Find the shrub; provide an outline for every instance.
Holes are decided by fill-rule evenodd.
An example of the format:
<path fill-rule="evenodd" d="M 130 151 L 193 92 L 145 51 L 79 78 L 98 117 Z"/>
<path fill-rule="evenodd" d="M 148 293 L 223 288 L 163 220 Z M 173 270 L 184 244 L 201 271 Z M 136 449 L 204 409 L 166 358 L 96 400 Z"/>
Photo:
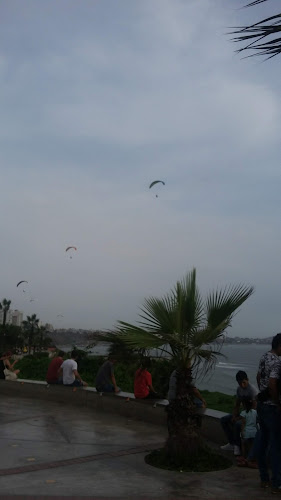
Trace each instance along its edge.
<path fill-rule="evenodd" d="M 34 358 L 40 359 L 47 358 L 49 359 L 49 353 L 47 352 L 39 352 L 34 354 Z"/>
<path fill-rule="evenodd" d="M 44 357 L 38 358 L 32 355 L 26 356 L 17 363 L 16 368 L 20 370 L 19 378 L 29 379 L 34 380 L 45 380 L 47 371 L 50 361 L 48 357 Z"/>

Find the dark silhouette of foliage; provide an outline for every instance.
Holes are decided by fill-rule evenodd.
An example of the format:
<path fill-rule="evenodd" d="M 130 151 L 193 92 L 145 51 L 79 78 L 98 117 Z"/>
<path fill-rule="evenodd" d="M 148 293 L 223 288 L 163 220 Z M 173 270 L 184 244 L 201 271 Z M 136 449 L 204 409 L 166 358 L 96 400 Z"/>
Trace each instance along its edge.
<path fill-rule="evenodd" d="M 245 43 L 243 47 L 237 50 L 237 52 L 245 52 L 243 51 L 253 52 L 248 56 L 259 55 L 264 55 L 268 59 L 280 54 L 281 52 L 281 14 L 280 12 L 261 20 L 254 24 L 240 27 L 235 27 L 232 34 L 236 34 L 232 41 Z M 267 2 L 269 0 L 256 0 L 249 3 L 244 7 L 254 7 L 259 4 Z"/>

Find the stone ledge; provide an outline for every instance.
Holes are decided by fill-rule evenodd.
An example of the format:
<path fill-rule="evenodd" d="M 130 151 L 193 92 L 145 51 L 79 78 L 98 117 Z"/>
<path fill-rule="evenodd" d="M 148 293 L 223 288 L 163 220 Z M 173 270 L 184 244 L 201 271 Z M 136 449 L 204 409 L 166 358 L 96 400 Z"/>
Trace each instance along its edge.
<path fill-rule="evenodd" d="M 121 392 L 117 394 L 109 393 L 98 393 L 94 387 L 78 388 L 66 387 L 62 385 L 48 384 L 43 381 L 37 381 L 22 379 L 15 381 L 8 381 L 0 380 L 0 394 L 13 395 L 23 397 L 27 397 L 59 402 L 65 404 L 78 405 L 82 405 L 102 411 L 119 414 L 128 418 L 145 421 L 157 425 L 166 426 L 166 415 L 165 408 L 168 404 L 168 400 L 164 399 L 160 400 L 145 400 L 135 399 L 134 394 L 126 392 Z M 220 424 L 220 419 L 225 413 L 207 408 L 202 411 L 202 434 L 212 441 L 222 445 L 226 441 Z"/>

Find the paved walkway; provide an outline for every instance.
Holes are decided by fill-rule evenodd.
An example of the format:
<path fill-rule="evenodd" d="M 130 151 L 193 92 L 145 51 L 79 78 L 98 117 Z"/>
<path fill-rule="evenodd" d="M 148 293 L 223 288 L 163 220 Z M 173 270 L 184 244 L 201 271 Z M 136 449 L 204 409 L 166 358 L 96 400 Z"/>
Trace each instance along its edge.
<path fill-rule="evenodd" d="M 137 500 L 160 499 L 230 499 L 271 498 L 270 492 L 259 489 L 258 471 L 233 467 L 227 470 L 208 473 L 178 473 L 156 469 L 145 464 L 144 457 L 148 450 L 159 447 L 164 443 L 166 436 L 163 429 L 110 414 L 98 413 L 86 408 L 79 408 L 51 402 L 1 396 L 0 426 L 0 500 L 44 500 L 113 499 L 132 499 Z"/>

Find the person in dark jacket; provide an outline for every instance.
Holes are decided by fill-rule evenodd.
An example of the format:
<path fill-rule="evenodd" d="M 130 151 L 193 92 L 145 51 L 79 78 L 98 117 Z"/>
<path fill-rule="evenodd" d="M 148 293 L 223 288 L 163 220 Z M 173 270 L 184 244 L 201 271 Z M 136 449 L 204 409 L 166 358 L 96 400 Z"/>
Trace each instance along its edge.
<path fill-rule="evenodd" d="M 98 392 L 113 392 L 117 393 L 120 392 L 120 388 L 117 386 L 114 373 L 114 365 L 116 362 L 116 358 L 109 357 L 103 364 L 99 369 L 96 378 L 96 388 Z"/>

